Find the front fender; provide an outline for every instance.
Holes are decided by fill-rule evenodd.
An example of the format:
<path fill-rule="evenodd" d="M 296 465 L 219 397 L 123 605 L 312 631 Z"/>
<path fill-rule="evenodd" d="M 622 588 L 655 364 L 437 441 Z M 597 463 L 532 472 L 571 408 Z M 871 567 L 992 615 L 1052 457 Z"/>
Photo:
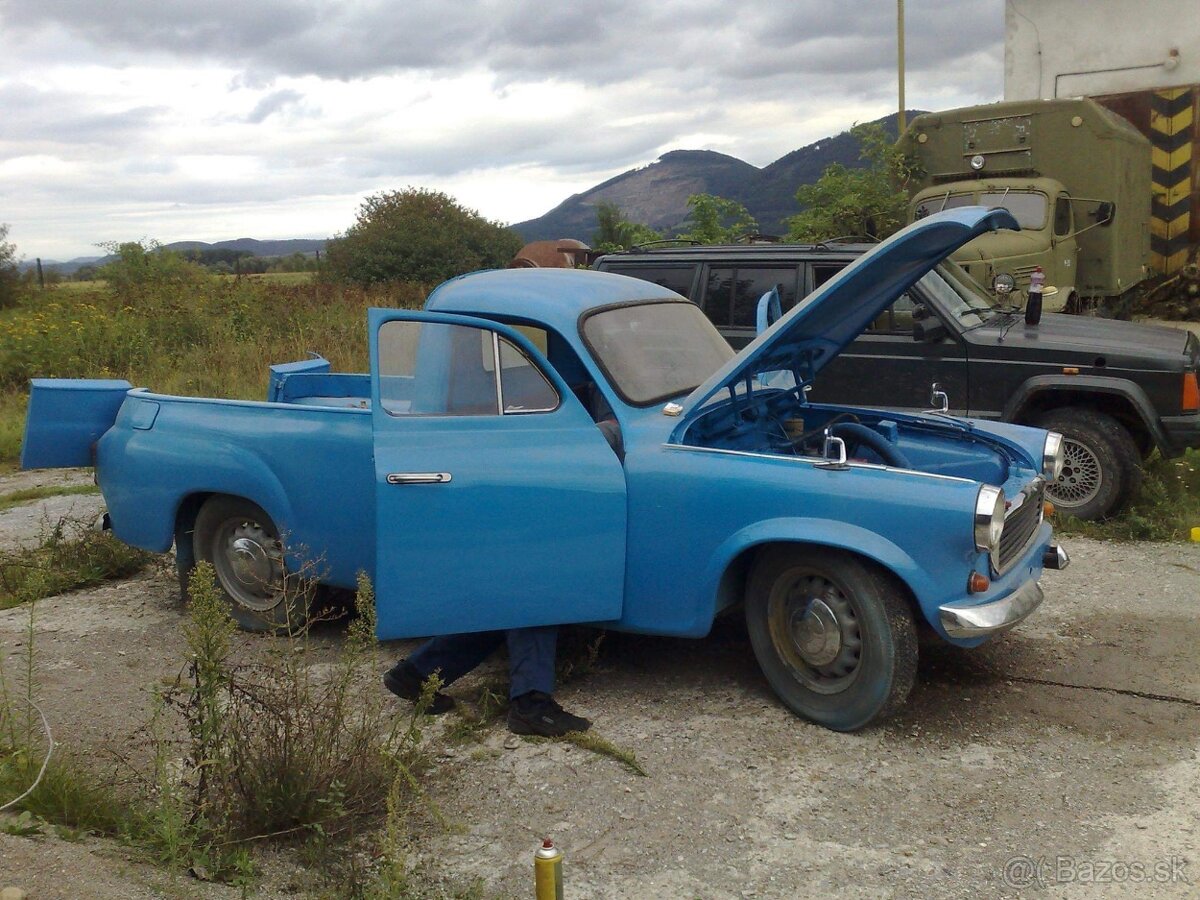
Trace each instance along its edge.
<path fill-rule="evenodd" d="M 1129 379 L 1084 375 L 1064 377 L 1059 375 L 1040 375 L 1026 380 L 1010 398 L 1003 411 L 1001 418 L 1007 422 L 1016 421 L 1035 397 L 1041 394 L 1052 393 L 1117 396 L 1128 403 L 1149 433 L 1156 447 L 1165 453 L 1169 451 L 1170 444 L 1161 426 L 1153 404 L 1140 386 Z"/>
<path fill-rule="evenodd" d="M 737 531 L 719 546 L 705 570 L 703 580 L 704 596 L 713 598 L 713 608 L 700 616 L 696 624 L 703 624 L 705 632 L 718 609 L 721 581 L 728 569 L 741 554 L 755 547 L 773 543 L 801 543 L 845 550 L 872 560 L 899 578 L 916 597 L 926 619 L 932 623 L 936 621 L 936 607 L 926 610 L 920 600 L 924 597 L 931 603 L 939 594 L 936 586 L 922 567 L 897 545 L 877 533 L 846 522 L 821 518 L 786 517 L 763 520 Z"/>

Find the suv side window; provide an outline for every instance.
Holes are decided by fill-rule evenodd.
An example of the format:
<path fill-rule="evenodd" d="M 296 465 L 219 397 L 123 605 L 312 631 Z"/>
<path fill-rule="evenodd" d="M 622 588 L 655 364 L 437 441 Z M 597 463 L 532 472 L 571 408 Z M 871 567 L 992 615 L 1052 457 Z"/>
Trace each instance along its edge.
<path fill-rule="evenodd" d="M 913 310 L 916 304 L 909 293 L 905 292 L 887 309 L 882 312 L 867 328 L 865 333 L 911 335 L 913 330 Z M 814 290 L 824 284 L 845 267 L 845 264 L 813 264 L 812 269 L 813 284 Z"/>
<path fill-rule="evenodd" d="M 663 286 L 690 299 L 694 299 L 692 295 L 696 266 L 692 264 L 672 265 L 641 265 L 633 264 L 623 265 L 617 264 L 605 267 L 605 271 L 637 278 Z"/>
<path fill-rule="evenodd" d="M 704 312 L 717 327 L 755 328 L 758 301 L 765 293 L 778 286 L 780 291 L 783 311 L 788 311 L 795 305 L 797 298 L 798 266 L 767 266 L 709 267 L 703 303 Z"/>

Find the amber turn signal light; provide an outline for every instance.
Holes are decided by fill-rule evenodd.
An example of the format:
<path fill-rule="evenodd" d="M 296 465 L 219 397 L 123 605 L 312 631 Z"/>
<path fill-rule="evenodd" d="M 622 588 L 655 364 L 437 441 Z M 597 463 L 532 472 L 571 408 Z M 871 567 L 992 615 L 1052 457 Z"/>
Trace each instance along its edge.
<path fill-rule="evenodd" d="M 1052 502 L 1048 501 L 1044 501 L 1043 508 L 1044 516 L 1048 517 L 1052 516 L 1055 512 L 1055 508 Z"/>
<path fill-rule="evenodd" d="M 1200 409 L 1200 386 L 1195 372 L 1185 372 L 1183 376 L 1181 409 L 1185 412 L 1194 412 Z"/>
<path fill-rule="evenodd" d="M 981 593 L 987 591 L 990 586 L 990 580 L 985 576 L 978 572 L 972 572 L 969 577 L 968 582 L 968 591 L 972 593 Z"/>

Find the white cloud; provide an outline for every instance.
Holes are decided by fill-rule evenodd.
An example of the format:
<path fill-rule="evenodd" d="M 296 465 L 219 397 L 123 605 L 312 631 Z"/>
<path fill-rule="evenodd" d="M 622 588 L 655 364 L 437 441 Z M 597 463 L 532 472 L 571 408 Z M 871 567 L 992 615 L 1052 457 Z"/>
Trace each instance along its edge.
<path fill-rule="evenodd" d="M 584 8 L 519 0 L 467 0 L 450 6 L 425 0 L 325 3 L 314 0 L 216 0 L 203 4 L 170 0 L 6 0 L 0 20 L 0 192 L 12 238 L 26 255 L 59 256 L 90 253 L 93 242 L 147 236 L 162 239 L 323 235 L 347 228 L 364 194 L 415 184 L 449 191 L 490 217 L 513 222 L 539 215 L 571 194 L 674 148 L 714 149 L 762 166 L 805 143 L 888 113 L 895 104 L 894 6 L 890 2 L 837 7 L 811 0 L 766 5 L 699 0 L 600 0 Z M 908 106 L 940 108 L 997 98 L 1002 90 L 1001 0 L 932 0 L 908 6 Z"/>

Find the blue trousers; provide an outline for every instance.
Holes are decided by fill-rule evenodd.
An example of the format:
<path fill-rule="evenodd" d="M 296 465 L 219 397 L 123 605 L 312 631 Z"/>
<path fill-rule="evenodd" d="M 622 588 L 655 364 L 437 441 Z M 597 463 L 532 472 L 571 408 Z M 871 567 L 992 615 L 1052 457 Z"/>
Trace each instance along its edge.
<path fill-rule="evenodd" d="M 555 686 L 554 671 L 558 626 L 539 627 L 441 636 L 429 640 L 409 657 L 408 661 L 424 679 L 437 671 L 444 685 L 449 685 L 477 667 L 506 640 L 508 649 L 510 674 L 510 700 L 532 691 L 552 694 Z"/>

